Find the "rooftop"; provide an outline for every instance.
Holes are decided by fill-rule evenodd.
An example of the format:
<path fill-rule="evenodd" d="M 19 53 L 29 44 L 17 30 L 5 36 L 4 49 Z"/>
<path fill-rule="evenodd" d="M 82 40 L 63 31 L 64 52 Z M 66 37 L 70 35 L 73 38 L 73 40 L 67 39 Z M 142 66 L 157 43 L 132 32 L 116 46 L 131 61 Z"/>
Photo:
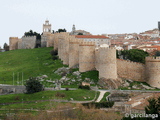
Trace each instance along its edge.
<path fill-rule="evenodd" d="M 107 39 L 109 38 L 103 35 L 77 35 L 74 37 L 79 38 L 102 38 Z"/>

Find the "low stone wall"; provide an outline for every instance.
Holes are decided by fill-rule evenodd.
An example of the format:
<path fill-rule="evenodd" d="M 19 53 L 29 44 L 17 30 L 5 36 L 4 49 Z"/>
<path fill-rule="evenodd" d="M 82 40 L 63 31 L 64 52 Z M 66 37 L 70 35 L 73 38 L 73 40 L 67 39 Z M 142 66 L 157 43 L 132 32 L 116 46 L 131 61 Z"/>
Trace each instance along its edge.
<path fill-rule="evenodd" d="M 0 88 L 0 94 L 4 94 L 17 93 L 24 93 L 25 91 L 25 86 L 8 86 L 10 85 L 5 86 L 1 85 Z"/>

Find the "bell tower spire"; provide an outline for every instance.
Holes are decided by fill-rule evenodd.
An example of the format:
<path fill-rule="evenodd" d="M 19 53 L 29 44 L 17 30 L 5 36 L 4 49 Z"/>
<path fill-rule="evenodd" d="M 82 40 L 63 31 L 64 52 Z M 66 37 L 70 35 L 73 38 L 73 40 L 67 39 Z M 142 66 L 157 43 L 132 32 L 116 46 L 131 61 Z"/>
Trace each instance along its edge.
<path fill-rule="evenodd" d="M 49 24 L 49 20 L 47 20 L 46 20 L 44 25 L 43 23 L 43 34 L 50 34 L 51 32 L 51 24 Z"/>

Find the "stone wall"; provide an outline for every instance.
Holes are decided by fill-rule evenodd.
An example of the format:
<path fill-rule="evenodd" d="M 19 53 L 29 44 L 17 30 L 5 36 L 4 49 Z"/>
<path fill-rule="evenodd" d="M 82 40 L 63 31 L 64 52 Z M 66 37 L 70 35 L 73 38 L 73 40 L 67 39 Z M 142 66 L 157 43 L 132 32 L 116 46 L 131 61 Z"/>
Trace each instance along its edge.
<path fill-rule="evenodd" d="M 95 67 L 98 72 L 100 70 L 99 66 L 100 60 L 100 52 L 98 48 L 96 48 L 95 51 Z"/>
<path fill-rule="evenodd" d="M 63 61 L 63 64 L 69 65 L 69 37 L 70 39 L 69 33 L 63 32 L 58 36 L 58 54 L 59 58 Z"/>
<path fill-rule="evenodd" d="M 79 44 L 79 70 L 80 72 L 84 72 L 92 70 L 95 70 L 95 42 L 83 42 Z"/>
<path fill-rule="evenodd" d="M 53 47 L 54 45 L 54 34 L 50 34 L 47 38 L 48 40 L 46 42 L 46 47 Z"/>
<path fill-rule="evenodd" d="M 19 38 L 17 37 L 10 37 L 9 40 L 9 50 L 13 50 L 18 49 L 18 44 Z"/>
<path fill-rule="evenodd" d="M 63 61 L 63 64 L 69 65 L 70 68 L 78 67 L 79 65 L 79 70 L 80 72 L 84 72 L 92 70 L 96 70 L 95 69 L 99 71 L 99 78 L 103 78 L 110 79 L 108 78 L 114 79 L 119 78 L 117 77 L 131 79 L 135 81 L 147 82 L 148 83 L 152 86 L 156 87 L 160 87 L 160 58 L 151 58 L 147 57 L 146 60 L 146 64 L 128 61 L 126 60 L 116 59 L 116 49 L 112 48 L 108 48 L 107 46 L 98 46 L 96 47 L 94 42 L 86 42 L 85 43 L 83 39 L 76 39 L 75 36 L 72 36 L 67 33 L 55 33 L 51 39 L 52 43 L 50 44 L 54 43 L 54 50 L 58 50 L 58 54 L 59 58 Z"/>
<path fill-rule="evenodd" d="M 22 39 L 22 49 L 31 49 L 35 48 L 36 44 L 36 36 L 23 36 Z"/>
<path fill-rule="evenodd" d="M 25 90 L 25 86 L 1 86 L 0 84 L 0 94 L 4 94 L 17 93 L 15 94 L 19 93 L 23 93 L 27 90 Z"/>
<path fill-rule="evenodd" d="M 22 39 L 19 39 L 18 44 L 18 49 L 22 49 Z"/>
<path fill-rule="evenodd" d="M 104 78 L 108 79 L 112 78 L 113 79 L 117 79 L 117 70 L 116 55 L 116 49 L 112 48 L 104 47 L 100 47 L 99 50 L 99 78 Z"/>
<path fill-rule="evenodd" d="M 136 81 L 140 81 L 144 82 L 145 80 L 145 66 L 144 64 L 130 61 L 123 60 L 121 59 L 117 59 L 117 73 L 119 77 L 131 79 Z"/>
<path fill-rule="evenodd" d="M 74 38 L 76 37 L 71 36 L 69 40 L 69 68 L 77 68 L 79 65 L 79 40 L 77 39 Z"/>

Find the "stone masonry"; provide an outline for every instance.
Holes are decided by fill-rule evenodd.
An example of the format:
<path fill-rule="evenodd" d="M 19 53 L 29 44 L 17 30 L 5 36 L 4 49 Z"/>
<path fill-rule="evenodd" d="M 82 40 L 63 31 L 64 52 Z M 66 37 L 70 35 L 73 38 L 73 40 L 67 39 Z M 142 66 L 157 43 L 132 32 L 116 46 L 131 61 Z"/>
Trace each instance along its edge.
<path fill-rule="evenodd" d="M 124 78 L 131 79 L 137 81 L 146 82 L 152 86 L 155 87 L 160 88 L 160 57 L 152 58 L 154 57 L 146 57 L 146 64 L 145 64 L 118 59 L 116 57 L 116 50 L 115 48 L 111 48 L 107 46 L 102 46 L 96 47 L 94 43 L 95 42 L 84 42 L 84 40 L 75 38 L 75 36 L 71 35 L 68 34 L 70 33 L 58 33 L 54 34 L 54 50 L 58 50 L 58 54 L 59 58 L 63 61 L 63 64 L 69 65 L 70 69 L 71 68 L 79 67 L 79 71 L 82 72 L 90 71 L 91 70 L 95 70 L 99 71 L 99 78 L 111 79 Z"/>

